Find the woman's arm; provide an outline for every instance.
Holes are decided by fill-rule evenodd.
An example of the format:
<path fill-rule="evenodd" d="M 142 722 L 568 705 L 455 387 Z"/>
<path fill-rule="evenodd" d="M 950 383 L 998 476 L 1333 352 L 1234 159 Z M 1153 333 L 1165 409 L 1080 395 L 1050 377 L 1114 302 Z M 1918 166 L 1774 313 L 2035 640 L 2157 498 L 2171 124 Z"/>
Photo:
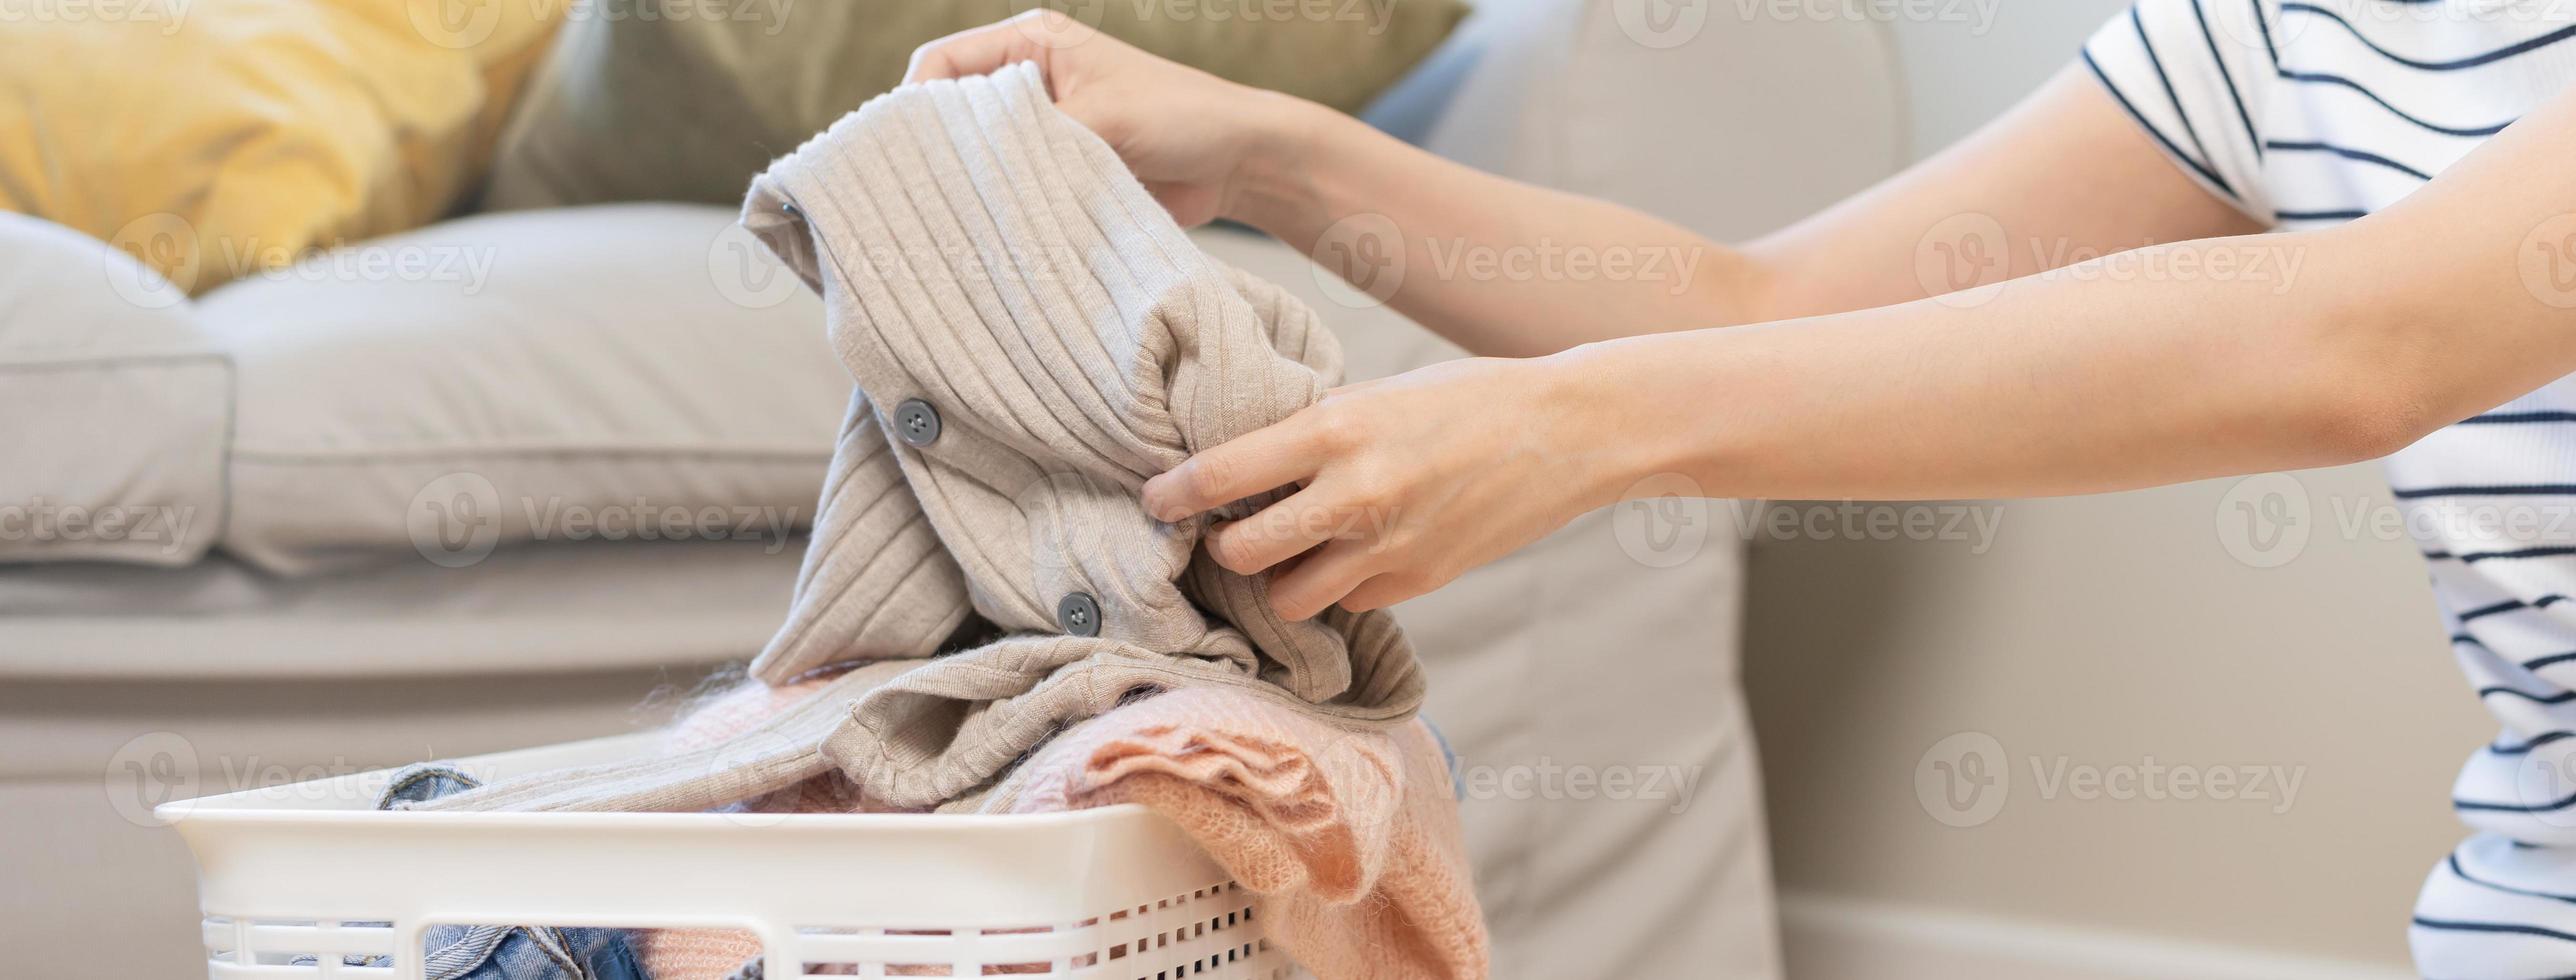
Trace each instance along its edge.
<path fill-rule="evenodd" d="M 1783 323 L 1612 340 L 1540 359 L 1462 361 L 1339 390 L 1299 415 L 1202 454 L 1146 484 L 1147 505 L 1173 520 L 1276 486 L 1304 484 L 1291 498 L 1213 535 L 1209 547 L 1225 566 L 1247 573 L 1297 558 L 1273 583 L 1272 597 L 1286 615 L 1309 615 L 1332 603 L 1366 610 L 1422 593 L 1662 474 L 1681 474 L 1710 496 L 1895 498 L 2066 494 L 2372 458 L 2576 370 L 2576 174 L 2576 90 L 2501 134 L 2400 205 L 2333 231 L 2170 244 L 1941 298 Z M 1336 534 L 1310 534 L 1313 513 L 1346 519 Z"/>
<path fill-rule="evenodd" d="M 1252 161 L 1233 216 L 1281 238 L 1349 279 L 1368 270 L 1346 265 L 1360 250 L 1327 239 L 1333 228 L 1394 230 L 1404 249 L 1404 274 L 1386 299 L 1393 308 L 1477 354 L 1525 357 L 1616 337 L 1835 313 L 1920 299 L 1969 283 L 1993 282 L 2140 245 L 2256 231 L 2254 222 L 2193 184 L 2158 153 L 2144 133 L 2081 72 L 2070 70 L 1970 138 L 1825 212 L 1735 249 L 1619 205 L 1511 181 L 1449 162 L 1328 110 L 1306 106 L 1281 150 Z M 1675 256 L 1660 263 L 1678 277 L 1618 280 L 1595 276 L 1476 277 L 1461 272 L 1461 253 L 1525 254 L 1542 247 L 1597 256 Z"/>
<path fill-rule="evenodd" d="M 1102 136 L 1185 225 L 1225 216 L 1260 228 L 1351 277 L 1375 284 L 1362 262 L 1401 248 L 1405 272 L 1387 299 L 1394 308 L 1475 353 L 1527 357 L 1614 337 L 1841 312 L 1922 298 L 1965 282 L 1990 282 L 2145 244 L 2252 231 L 2252 221 L 2192 185 L 2081 73 L 2064 74 L 2009 114 L 1959 145 L 1812 219 L 1740 248 L 1730 248 L 1625 207 L 1484 174 L 1397 141 L 1339 113 L 1288 97 L 1246 88 L 1149 56 L 1052 11 L 1038 11 L 924 45 L 908 76 L 914 80 L 987 72 L 1016 60 L 1040 63 L 1059 107 Z M 1659 256 L 1657 278 L 1474 273 L 1462 255 L 1532 255 Z M 1392 231 L 1395 242 L 1328 241 L 1337 221 L 1343 230 Z M 2001 238 L 1967 243 L 1940 240 L 1962 226 L 1999 230 Z M 1923 263 L 1976 262 L 1965 279 Z"/>

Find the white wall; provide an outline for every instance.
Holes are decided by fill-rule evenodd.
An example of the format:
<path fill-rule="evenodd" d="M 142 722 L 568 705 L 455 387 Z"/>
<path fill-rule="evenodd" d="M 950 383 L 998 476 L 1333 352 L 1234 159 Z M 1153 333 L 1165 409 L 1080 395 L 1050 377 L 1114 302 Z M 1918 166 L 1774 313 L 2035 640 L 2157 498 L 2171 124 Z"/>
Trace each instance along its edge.
<path fill-rule="evenodd" d="M 1886 20 L 1909 92 L 1917 154 L 1945 146 L 1990 119 L 2070 61 L 2086 37 L 2103 22 L 2127 9 L 2127 0 L 1811 0 L 1820 3 L 1875 4 L 1896 14 Z"/>
<path fill-rule="evenodd" d="M 2287 976 L 2298 961 L 2320 976 L 2405 973 L 2404 925 L 2416 885 L 2460 832 L 2445 805 L 2456 764 L 2492 732 L 2451 663 L 2411 545 L 2345 526 L 2388 502 L 2375 467 L 2299 473 L 2287 483 L 2215 483 L 1964 511 L 1994 520 L 1992 540 L 1874 540 L 1838 532 L 1756 541 L 1747 639 L 1748 681 L 1764 751 L 1778 874 L 1787 894 L 1792 971 L 1805 979 L 1871 975 L 1869 963 L 1908 962 L 1907 976 L 2001 976 L 1996 957 L 2020 956 L 2028 976 L 2222 975 L 2210 963 L 2238 962 L 2237 976 Z M 2068 61 L 2089 30 L 2122 7 L 2118 0 L 2001 0 L 1990 19 L 1893 22 L 1916 120 L 1918 155 L 1966 133 Z M 2171 791 L 2176 770 L 2296 773 L 2296 796 L 2275 784 L 2262 799 L 2116 797 L 2055 781 L 2059 773 L 2147 774 Z M 1983 823 L 1932 796 L 1949 788 L 1964 748 L 2010 771 Z M 2113 940 L 2053 944 L 2032 937 L 2118 935 L 2117 956 L 2163 964 L 2102 973 L 2059 955 Z M 1964 957 L 1923 945 L 1924 937 L 1991 946 Z M 2252 541 L 2249 532 L 2307 533 L 2303 547 Z M 1929 963 L 1984 963 L 1945 973 Z"/>

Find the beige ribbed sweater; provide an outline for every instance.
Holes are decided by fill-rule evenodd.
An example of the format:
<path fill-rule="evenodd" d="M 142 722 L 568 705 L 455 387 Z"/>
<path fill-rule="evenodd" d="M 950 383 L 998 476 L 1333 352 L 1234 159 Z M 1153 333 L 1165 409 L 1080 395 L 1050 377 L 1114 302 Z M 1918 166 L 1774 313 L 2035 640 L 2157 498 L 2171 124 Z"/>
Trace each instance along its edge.
<path fill-rule="evenodd" d="M 990 76 L 909 86 L 871 101 L 775 164 L 753 184 L 743 222 L 827 300 L 831 342 L 857 383 L 789 617 L 752 669 L 771 684 L 849 660 L 873 662 L 834 681 L 826 695 L 722 745 L 683 757 L 509 782 L 427 804 L 432 808 L 698 810 L 766 792 L 837 766 L 870 797 L 895 806 L 989 807 L 994 779 L 1055 732 L 1141 692 L 1219 684 L 1274 698 L 1336 725 L 1371 730 L 1411 718 L 1425 689 L 1413 653 L 1388 614 L 1329 611 L 1311 621 L 1286 622 L 1270 612 L 1262 579 L 1228 573 L 1197 551 L 1203 519 L 1167 526 L 1144 515 L 1138 497 L 1144 479 L 1312 403 L 1339 375 L 1339 348 L 1310 311 L 1272 285 L 1221 265 L 1199 251 L 1100 139 L 1053 108 L 1035 66 L 1017 65 Z"/>

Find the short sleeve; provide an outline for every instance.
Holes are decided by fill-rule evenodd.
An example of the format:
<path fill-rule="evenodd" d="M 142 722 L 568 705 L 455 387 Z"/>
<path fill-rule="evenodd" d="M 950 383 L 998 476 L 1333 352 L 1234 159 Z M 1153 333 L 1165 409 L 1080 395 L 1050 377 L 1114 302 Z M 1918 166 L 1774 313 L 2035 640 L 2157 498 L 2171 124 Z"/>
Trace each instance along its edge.
<path fill-rule="evenodd" d="M 2133 6 L 2101 27 L 2086 44 L 2081 60 L 2122 107 L 2184 171 L 2209 190 L 2267 226 L 2275 223 L 2271 200 L 2262 184 L 2262 90 L 2276 75 L 2264 0 L 2207 3 L 2202 0 L 2136 0 Z"/>

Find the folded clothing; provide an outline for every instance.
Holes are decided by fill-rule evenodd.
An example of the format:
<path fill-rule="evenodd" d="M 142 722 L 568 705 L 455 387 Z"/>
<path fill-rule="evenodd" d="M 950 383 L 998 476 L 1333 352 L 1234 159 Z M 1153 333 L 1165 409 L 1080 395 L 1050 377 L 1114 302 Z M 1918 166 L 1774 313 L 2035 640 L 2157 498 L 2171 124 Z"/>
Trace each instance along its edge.
<path fill-rule="evenodd" d="M 1355 733 L 1275 701 L 1224 688 L 1190 688 L 1133 701 L 1071 728 L 1034 755 L 978 803 L 984 813 L 1031 813 L 1135 803 L 1154 809 L 1188 832 L 1255 897 L 1255 915 L 1269 937 L 1318 978 L 1480 978 L 1488 973 L 1488 939 L 1473 891 L 1443 750 L 1426 722 Z M 737 976 L 763 952 L 758 937 L 742 930 L 653 930 L 639 934 L 635 943 L 647 974 L 659 980 L 717 980 Z M 746 684 L 710 701 L 673 728 L 667 748 L 680 753 L 727 741 L 826 689 L 824 678 L 783 685 Z M 887 811 L 838 772 L 827 772 L 731 807 L 766 813 Z"/>

